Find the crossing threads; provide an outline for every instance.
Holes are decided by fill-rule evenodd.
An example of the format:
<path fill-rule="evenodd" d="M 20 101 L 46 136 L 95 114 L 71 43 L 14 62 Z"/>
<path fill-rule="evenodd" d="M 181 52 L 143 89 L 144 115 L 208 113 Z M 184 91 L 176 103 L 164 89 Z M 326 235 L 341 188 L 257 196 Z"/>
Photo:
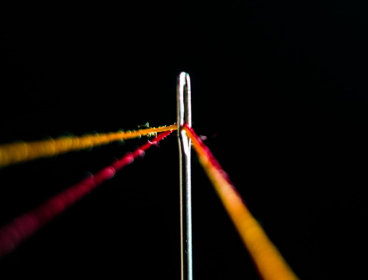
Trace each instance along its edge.
<path fill-rule="evenodd" d="M 128 132 L 120 132 L 101 135 L 90 135 L 79 137 L 73 137 L 19 144 L 12 144 L 0 147 L 0 166 L 45 156 L 49 156 L 68 151 L 105 144 L 118 140 L 133 138 L 158 132 L 163 132 L 155 138 L 96 173 L 73 186 L 56 195 L 38 207 L 20 216 L 0 229 L 0 258 L 11 252 L 25 240 L 39 229 L 86 195 L 100 184 L 113 177 L 117 171 L 131 163 L 137 158 L 143 156 L 146 150 L 155 145 L 178 128 L 175 124 L 167 127 L 151 128 Z M 250 212 L 224 170 L 209 149 L 189 126 L 185 124 L 181 127 L 192 141 L 192 145 L 198 156 L 199 160 L 212 183 L 224 206 L 239 233 L 244 244 L 251 256 L 262 278 L 267 280 L 286 279 L 298 279 L 278 250 L 273 244 L 257 221 Z"/>
<path fill-rule="evenodd" d="M 236 189 L 231 182 L 229 178 L 209 149 L 188 125 L 184 124 L 183 128 L 192 142 L 193 147 L 197 154 L 200 162 L 212 183 L 224 206 L 239 233 L 244 244 L 248 250 L 262 278 L 266 280 L 277 280 L 281 279 L 286 280 L 298 279 L 281 255 L 277 248 L 273 244 L 257 221 L 249 211 Z"/>

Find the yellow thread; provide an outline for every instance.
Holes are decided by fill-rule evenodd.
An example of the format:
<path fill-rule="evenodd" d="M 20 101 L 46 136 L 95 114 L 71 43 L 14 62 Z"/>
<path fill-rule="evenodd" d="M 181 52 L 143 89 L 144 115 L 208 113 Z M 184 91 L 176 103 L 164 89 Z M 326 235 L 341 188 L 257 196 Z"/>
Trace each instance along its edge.
<path fill-rule="evenodd" d="M 223 175 L 222 171 L 215 167 L 210 159 L 208 154 L 203 148 L 201 144 L 196 137 L 188 128 L 184 127 L 188 136 L 192 141 L 193 148 L 197 152 L 200 162 L 216 190 L 224 206 L 238 231 L 256 266 L 263 279 L 268 280 L 289 280 L 298 278 L 283 258 L 278 250 L 270 240 L 262 228 L 247 208 L 239 195 L 234 188 Z"/>
<path fill-rule="evenodd" d="M 71 151 L 79 150 L 96 146 L 110 143 L 114 141 L 130 139 L 145 136 L 150 136 L 156 133 L 177 129 L 177 125 L 164 126 L 155 128 L 148 128 L 124 132 L 121 131 L 102 134 L 85 135 L 80 137 L 64 137 L 31 142 L 20 142 L 2 145 L 0 145 L 0 168 L 11 164 L 32 160 L 43 157 L 47 157 Z"/>

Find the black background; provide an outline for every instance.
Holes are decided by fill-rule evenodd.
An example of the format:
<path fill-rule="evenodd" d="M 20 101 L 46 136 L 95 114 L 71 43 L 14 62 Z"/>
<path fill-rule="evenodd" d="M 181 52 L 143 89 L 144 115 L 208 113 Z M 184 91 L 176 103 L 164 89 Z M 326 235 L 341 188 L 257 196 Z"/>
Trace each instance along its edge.
<path fill-rule="evenodd" d="M 152 126 L 174 123 L 176 118 L 175 80 L 180 71 L 187 71 L 192 77 L 193 125 L 198 134 L 207 136 L 207 143 L 243 196 L 248 206 L 298 275 L 304 279 L 342 279 L 365 274 L 368 202 L 365 195 L 367 160 L 367 27 L 366 6 L 360 1 L 242 1 L 203 4 L 174 1 L 170 4 L 62 5 L 3 8 L 0 38 L 1 142 L 26 141 L 65 135 L 133 129 L 147 122 Z M 118 277 L 124 279 L 179 279 L 179 210 L 177 141 L 174 135 L 146 153 L 146 157 L 135 162 L 62 214 L 1 261 L 1 275 L 25 273 L 40 278 L 58 275 Z M 95 172 L 146 141 L 139 139 L 12 166 L 0 169 L 0 224 L 4 225 L 18 215 L 35 207 L 53 195 L 84 178 L 90 172 Z M 193 163 L 194 279 L 259 279 L 252 262 L 195 157 Z"/>

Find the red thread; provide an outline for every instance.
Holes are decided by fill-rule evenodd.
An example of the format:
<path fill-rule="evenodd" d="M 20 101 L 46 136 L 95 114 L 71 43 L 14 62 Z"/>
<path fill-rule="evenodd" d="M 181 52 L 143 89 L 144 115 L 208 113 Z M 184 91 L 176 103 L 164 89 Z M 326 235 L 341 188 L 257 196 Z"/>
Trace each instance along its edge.
<path fill-rule="evenodd" d="M 201 138 L 196 134 L 194 130 L 185 123 L 183 126 L 187 130 L 192 134 L 197 141 L 199 145 L 200 145 L 202 149 L 206 154 L 206 156 L 214 167 L 219 171 L 228 182 L 232 185 L 232 184 L 229 177 L 225 171 L 223 169 L 220 164 L 217 160 L 213 155 L 209 148 L 204 144 Z"/>
<path fill-rule="evenodd" d="M 160 134 L 154 139 L 152 141 L 145 144 L 132 153 L 129 153 L 109 166 L 99 171 L 95 174 L 85 179 L 48 200 L 43 204 L 27 213 L 20 216 L 0 229 L 0 258 L 11 252 L 13 250 L 31 235 L 37 231 L 44 225 L 65 210 L 103 182 L 113 177 L 118 170 L 133 162 L 135 158 L 143 155 L 146 150 L 160 141 L 173 132 L 171 130 Z"/>

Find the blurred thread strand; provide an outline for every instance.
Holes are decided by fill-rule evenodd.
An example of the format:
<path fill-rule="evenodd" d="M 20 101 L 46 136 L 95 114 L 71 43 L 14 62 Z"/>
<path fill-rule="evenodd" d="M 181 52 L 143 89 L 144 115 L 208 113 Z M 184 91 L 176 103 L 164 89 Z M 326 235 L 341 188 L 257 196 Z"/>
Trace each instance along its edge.
<path fill-rule="evenodd" d="M 172 133 L 172 130 L 162 133 L 152 140 L 143 145 L 131 153 L 127 154 L 109 166 L 102 169 L 93 175 L 70 187 L 55 196 L 36 208 L 18 217 L 11 222 L 0 229 L 0 258 L 11 252 L 25 240 L 40 229 L 44 225 L 51 220 L 64 211 L 102 183 L 113 177 L 116 172 L 132 162 L 137 158 L 144 155 L 144 152 L 152 146 L 157 144 L 162 140 Z"/>
<path fill-rule="evenodd" d="M 2 145 L 0 145 L 0 168 L 13 164 L 33 160 L 44 157 L 49 157 L 64 153 L 93 147 L 110 143 L 115 141 L 124 140 L 141 137 L 142 136 L 152 136 L 159 132 L 172 131 L 177 129 L 176 124 L 168 126 L 164 126 L 128 131 L 122 131 L 99 134 L 90 134 L 78 137 L 73 136 L 69 137 L 63 137 L 55 139 L 50 139 L 31 142 L 18 142 Z"/>
<path fill-rule="evenodd" d="M 262 278 L 266 280 L 293 279 L 298 279 L 278 250 L 268 237 L 260 225 L 247 208 L 241 197 L 222 168 L 209 149 L 196 134 L 193 129 L 186 125 L 183 126 L 189 138 L 192 140 L 192 145 L 198 156 L 200 162 L 212 183 L 224 206 L 239 233 L 244 244 L 251 256 Z"/>

